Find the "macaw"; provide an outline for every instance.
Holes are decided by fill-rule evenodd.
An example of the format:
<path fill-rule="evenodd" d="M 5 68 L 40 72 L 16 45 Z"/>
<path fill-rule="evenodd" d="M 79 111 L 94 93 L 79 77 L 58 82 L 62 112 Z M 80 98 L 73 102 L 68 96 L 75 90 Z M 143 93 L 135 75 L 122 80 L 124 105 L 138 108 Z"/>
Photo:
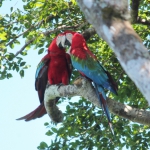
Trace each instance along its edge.
<path fill-rule="evenodd" d="M 108 90 L 109 90 L 115 94 L 117 94 L 118 87 L 117 85 L 112 78 L 109 72 L 104 69 L 104 68 L 99 62 L 96 56 L 92 53 L 88 47 L 84 38 L 82 35 L 76 32 L 70 31 L 65 31 L 61 36 L 60 34 L 61 44 L 64 48 L 66 44 L 67 45 L 70 46 L 69 52 L 71 56 L 71 59 L 73 67 L 77 69 L 80 73 L 82 75 L 86 77 L 92 81 L 95 87 L 96 91 L 100 104 L 106 115 L 109 123 L 110 128 L 113 134 L 114 134 L 113 128 L 112 127 L 110 115 L 107 104 L 106 99 L 106 95 L 104 89 L 104 88 Z"/>
<path fill-rule="evenodd" d="M 60 45 L 59 46 L 60 41 L 59 37 L 56 37 L 52 42 L 48 48 L 48 54 L 45 55 L 40 62 L 37 67 L 37 69 L 35 75 L 35 88 L 38 93 L 40 104 L 35 110 L 24 116 L 16 120 L 20 120 L 25 119 L 25 121 L 29 121 L 33 119 L 39 118 L 46 114 L 47 113 L 44 104 L 44 95 L 47 83 L 47 82 L 52 85 L 55 84 L 62 84 L 66 85 L 69 84 L 70 79 L 71 75 L 72 67 L 70 56 L 70 55 L 66 53 L 64 48 Z M 57 102 L 59 98 L 56 98 L 56 104 Z"/>

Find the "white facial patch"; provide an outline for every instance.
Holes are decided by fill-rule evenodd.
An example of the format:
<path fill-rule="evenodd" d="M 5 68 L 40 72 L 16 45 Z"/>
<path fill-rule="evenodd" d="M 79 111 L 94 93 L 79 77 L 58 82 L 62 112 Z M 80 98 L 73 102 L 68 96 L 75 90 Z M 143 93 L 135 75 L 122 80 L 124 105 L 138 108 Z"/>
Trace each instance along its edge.
<path fill-rule="evenodd" d="M 61 37 L 59 36 L 57 36 L 56 41 L 57 46 L 59 46 L 59 45 L 61 41 Z"/>
<path fill-rule="evenodd" d="M 66 33 L 66 38 L 71 44 L 72 42 L 72 40 L 73 34 L 69 33 Z"/>
<path fill-rule="evenodd" d="M 65 47 L 65 43 L 66 39 L 65 35 L 59 35 L 58 37 L 57 35 L 56 42 L 57 46 L 59 46 L 60 42 L 62 46 Z"/>

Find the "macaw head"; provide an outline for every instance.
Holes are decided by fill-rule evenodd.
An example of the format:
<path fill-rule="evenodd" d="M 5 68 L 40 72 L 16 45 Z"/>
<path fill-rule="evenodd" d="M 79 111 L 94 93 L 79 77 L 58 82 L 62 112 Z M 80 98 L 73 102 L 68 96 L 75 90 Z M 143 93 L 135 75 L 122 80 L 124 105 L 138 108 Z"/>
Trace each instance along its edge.
<path fill-rule="evenodd" d="M 56 38 L 56 44 L 60 49 L 65 48 L 64 42 L 65 44 L 66 39 L 65 35 L 62 33 L 60 33 Z"/>
<path fill-rule="evenodd" d="M 63 33 L 61 33 L 53 39 L 48 49 L 49 52 L 53 52 L 65 50 L 65 46 L 61 44 L 64 43 L 65 43 L 66 38 L 65 37 Z"/>
<path fill-rule="evenodd" d="M 56 41 L 58 47 L 63 47 L 64 48 L 67 44 L 67 46 L 71 46 L 72 42 L 72 39 L 73 35 L 77 32 L 69 31 L 64 31 L 66 32 L 61 33 L 57 36 Z"/>

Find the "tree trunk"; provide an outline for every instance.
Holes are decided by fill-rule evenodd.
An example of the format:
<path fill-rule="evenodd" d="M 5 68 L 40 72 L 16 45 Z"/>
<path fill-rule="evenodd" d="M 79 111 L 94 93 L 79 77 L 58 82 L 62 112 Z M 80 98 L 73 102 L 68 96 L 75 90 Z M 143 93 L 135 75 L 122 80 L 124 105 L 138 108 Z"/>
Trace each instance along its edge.
<path fill-rule="evenodd" d="M 98 35 L 104 39 L 115 53 L 119 61 L 123 68 L 129 76 L 131 78 L 150 104 L 150 56 L 148 51 L 144 46 L 141 39 L 137 34 L 132 27 L 130 23 L 130 22 L 126 20 L 129 19 L 128 6 L 128 1 L 126 0 L 110 0 L 112 1 L 104 0 L 77 0 L 77 1 L 87 20 L 87 21 L 93 25 Z"/>

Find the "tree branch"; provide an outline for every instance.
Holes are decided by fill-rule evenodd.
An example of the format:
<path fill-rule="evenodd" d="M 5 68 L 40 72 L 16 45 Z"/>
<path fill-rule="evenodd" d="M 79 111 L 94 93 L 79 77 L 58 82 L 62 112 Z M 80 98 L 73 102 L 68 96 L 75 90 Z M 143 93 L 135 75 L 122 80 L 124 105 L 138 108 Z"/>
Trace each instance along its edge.
<path fill-rule="evenodd" d="M 36 38 L 35 37 L 25 43 L 23 47 L 18 51 L 16 53 L 14 56 L 14 58 L 18 56 L 27 46 L 33 42 Z"/>
<path fill-rule="evenodd" d="M 86 23 L 84 22 L 83 24 L 72 26 L 61 26 L 53 30 L 49 30 L 41 33 L 39 33 L 45 35 L 43 36 L 48 36 L 53 33 L 57 32 L 61 30 L 66 30 L 70 29 L 74 30 L 78 28 L 81 28 L 87 24 L 87 21 Z M 16 53 L 14 56 L 14 59 L 17 55 L 18 57 L 18 53 L 19 54 L 30 44 L 37 38 L 35 37 L 25 43 L 23 47 L 18 51 Z M 10 42 L 6 45 L 8 45 L 15 41 L 16 39 L 17 38 L 14 39 Z M 94 32 L 90 34 L 93 35 L 94 33 Z M 92 28 L 91 32 L 94 30 Z M 28 29 L 27 33 L 29 31 Z M 88 30 L 87 31 L 88 33 Z"/>
<path fill-rule="evenodd" d="M 95 33 L 96 35 L 96 32 L 94 28 L 92 27 L 93 28 L 86 29 L 83 34 L 82 34 L 86 41 L 90 39 L 90 37 L 94 35 Z"/>
<path fill-rule="evenodd" d="M 132 23 L 136 23 L 138 18 L 138 12 L 140 1 L 141 0 L 131 0 L 131 6 L 130 4 L 131 10 L 131 21 Z"/>
<path fill-rule="evenodd" d="M 115 0 L 110 1 L 106 0 L 100 1 L 95 0 L 89 1 L 88 2 L 84 1 L 77 0 L 79 5 L 81 9 L 84 13 L 87 19 L 94 27 L 99 36 L 103 38 L 114 51 L 120 63 L 126 72 L 129 76 L 131 78 L 150 104 L 150 66 L 150 56 L 147 49 L 144 46 L 141 39 L 134 30 L 131 25 L 126 19 L 128 18 L 127 6 L 127 0 L 121 0 L 123 1 Z"/>
<path fill-rule="evenodd" d="M 63 115 L 61 115 L 62 113 L 59 109 L 54 103 L 53 107 L 49 107 L 54 99 L 57 97 L 66 97 L 81 96 L 88 100 L 95 105 L 95 106 L 100 107 L 99 101 L 97 98 L 97 96 L 95 90 L 90 81 L 83 77 L 81 77 L 76 80 L 75 81 L 73 85 L 61 85 L 63 86 L 51 85 L 47 86 L 47 88 L 45 92 L 44 102 L 47 112 L 51 119 L 55 122 L 61 122 L 63 119 Z M 124 118 L 131 120 L 131 121 L 136 122 L 147 125 L 150 125 L 150 112 L 142 109 L 133 108 L 129 106 L 108 98 L 107 101 L 110 112 L 111 112 Z M 57 115 L 58 112 L 58 117 Z"/>
<path fill-rule="evenodd" d="M 59 32 L 57 31 L 64 30 L 74 30 L 79 29 L 86 25 L 87 24 L 89 23 L 85 22 L 84 23 L 75 25 L 73 26 L 65 26 L 67 25 L 59 26 L 58 28 L 51 30 L 49 30 L 41 33 L 45 36 L 48 36 L 52 33 Z"/>
<path fill-rule="evenodd" d="M 136 23 L 149 26 L 150 25 L 150 21 L 148 21 L 139 17 L 138 17 L 135 23 Z"/>
<path fill-rule="evenodd" d="M 32 29 L 36 26 L 32 25 L 31 26 L 31 27 L 25 31 L 18 35 L 16 37 L 6 44 L 6 46 L 8 46 L 13 43 L 16 39 L 28 32 L 32 30 L 30 29 Z"/>
<path fill-rule="evenodd" d="M 130 10 L 131 14 L 131 19 L 130 19 L 133 24 L 139 24 L 146 25 L 150 25 L 150 21 L 148 21 L 144 19 L 141 18 L 141 16 L 140 18 L 138 14 L 140 2 L 142 0 L 132 0 L 131 3 L 130 8 L 131 6 L 131 12 Z"/>
<path fill-rule="evenodd" d="M 11 44 L 18 38 L 26 33 L 31 31 L 32 30 L 36 28 L 40 28 L 41 26 L 45 21 L 45 19 L 42 19 L 42 20 L 36 23 L 31 25 L 30 28 L 29 28 L 20 34 L 16 36 L 16 37 L 6 44 L 6 46 L 10 45 Z M 48 21 L 54 18 L 56 16 L 52 15 L 49 15 L 46 19 L 46 21 Z M 19 23 L 17 22 L 12 22 L 15 23 Z M 13 23 L 9 24 L 10 25 Z"/>

